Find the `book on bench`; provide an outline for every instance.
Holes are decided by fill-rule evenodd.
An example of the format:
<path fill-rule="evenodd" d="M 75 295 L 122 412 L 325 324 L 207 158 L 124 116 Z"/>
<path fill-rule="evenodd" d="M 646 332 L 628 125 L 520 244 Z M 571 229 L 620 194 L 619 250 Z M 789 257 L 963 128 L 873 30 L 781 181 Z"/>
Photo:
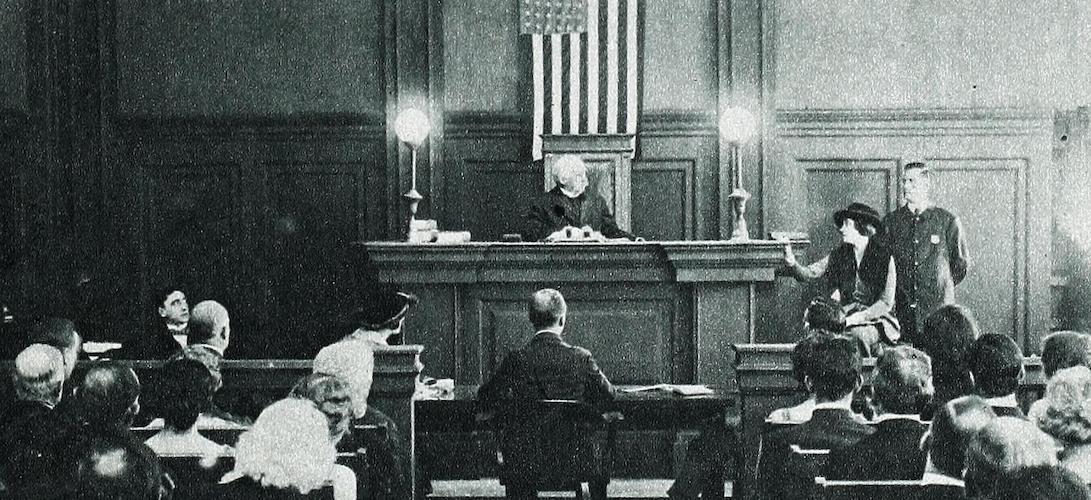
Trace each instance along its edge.
<path fill-rule="evenodd" d="M 692 396 L 709 395 L 714 394 L 714 390 L 704 385 L 682 384 L 672 384 L 663 383 L 655 385 L 635 387 L 623 389 L 623 392 L 630 393 L 650 391 L 655 390 L 670 391 L 683 396 Z"/>

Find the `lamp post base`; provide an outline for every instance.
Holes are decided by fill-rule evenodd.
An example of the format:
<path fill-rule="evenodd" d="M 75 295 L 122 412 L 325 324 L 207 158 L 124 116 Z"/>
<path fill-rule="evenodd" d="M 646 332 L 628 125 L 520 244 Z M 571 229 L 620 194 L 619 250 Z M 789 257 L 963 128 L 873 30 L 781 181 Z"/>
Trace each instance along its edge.
<path fill-rule="evenodd" d="M 733 229 L 729 241 L 741 242 L 750 240 L 745 219 L 746 202 L 751 198 L 750 194 L 743 188 L 737 187 L 728 196 L 730 202 L 732 206 L 734 216 Z"/>

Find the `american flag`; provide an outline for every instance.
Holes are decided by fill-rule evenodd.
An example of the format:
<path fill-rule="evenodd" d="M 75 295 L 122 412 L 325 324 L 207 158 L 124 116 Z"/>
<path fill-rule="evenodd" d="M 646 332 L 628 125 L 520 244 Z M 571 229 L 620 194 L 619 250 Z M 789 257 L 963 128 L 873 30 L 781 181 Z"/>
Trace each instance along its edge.
<path fill-rule="evenodd" d="M 534 120 L 533 154 L 535 159 L 542 158 L 542 134 L 636 133 L 638 102 L 638 52 L 639 0 L 523 0 L 520 20 L 522 33 L 532 36 L 532 64 L 534 95 Z"/>

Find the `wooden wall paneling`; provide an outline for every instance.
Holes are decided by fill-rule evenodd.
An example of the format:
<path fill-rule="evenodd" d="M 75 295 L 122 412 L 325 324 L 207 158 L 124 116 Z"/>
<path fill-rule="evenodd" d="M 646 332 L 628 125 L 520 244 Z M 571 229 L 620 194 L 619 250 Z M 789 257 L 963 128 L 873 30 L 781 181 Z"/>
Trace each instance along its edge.
<path fill-rule="evenodd" d="M 624 283 L 596 286 L 541 283 L 516 289 L 511 287 L 481 287 L 474 298 L 480 302 L 481 316 L 478 332 L 467 334 L 479 336 L 485 348 L 483 355 L 483 375 L 487 378 L 498 366 L 508 352 L 524 347 L 534 333 L 526 314 L 526 300 L 533 291 L 548 286 L 556 287 L 565 296 L 569 312 L 565 332 L 566 342 L 586 348 L 592 352 L 603 371 L 612 382 L 622 384 L 650 384 L 669 380 L 675 369 L 672 354 L 675 336 L 682 333 L 676 330 L 682 323 L 678 317 L 682 310 L 681 298 L 670 286 L 654 287 L 627 287 Z M 598 336 L 583 335 L 583 331 L 598 331 Z"/>
<path fill-rule="evenodd" d="M 447 117 L 448 129 L 445 141 L 446 183 L 449 201 L 446 220 L 442 221 L 448 229 L 471 231 L 474 241 L 497 241 L 504 233 L 520 233 L 528 205 L 541 193 L 543 173 L 541 164 L 529 162 L 529 130 L 519 117 L 490 114 L 460 114 Z"/>
<path fill-rule="evenodd" d="M 665 241 L 694 239 L 694 195 L 693 182 L 695 160 L 643 160 L 633 163 L 632 180 L 633 204 L 632 209 L 633 233 L 649 240 Z"/>
<path fill-rule="evenodd" d="M 1026 310 L 1026 255 L 1026 180 L 1027 160 L 1020 158 L 931 158 L 927 160 L 932 166 L 932 193 L 936 200 L 943 200 L 943 206 L 960 217 L 971 254 L 971 271 L 956 290 L 961 302 L 973 311 L 983 333 L 1025 332 L 1025 316 L 1019 312 Z M 1028 335 L 1036 336 L 1040 331 L 1027 331 Z M 968 289 L 974 293 L 962 293 Z"/>
<path fill-rule="evenodd" d="M 658 113 L 645 116 L 641 122 L 633 173 L 634 183 L 632 195 L 634 211 L 633 220 L 634 227 L 648 227 L 650 236 L 638 230 L 635 234 L 651 239 L 717 239 L 718 233 L 720 167 L 717 160 L 717 132 L 715 117 L 705 112 L 688 113 Z M 670 175 L 675 187 L 657 182 L 670 171 L 676 172 Z M 637 178 L 648 175 L 648 165 L 655 165 L 656 179 L 646 178 L 642 181 Z M 670 196 L 671 200 L 666 206 L 658 203 Z M 682 221 L 680 226 L 667 221 Z M 667 211 L 666 207 L 674 207 L 674 211 Z"/>

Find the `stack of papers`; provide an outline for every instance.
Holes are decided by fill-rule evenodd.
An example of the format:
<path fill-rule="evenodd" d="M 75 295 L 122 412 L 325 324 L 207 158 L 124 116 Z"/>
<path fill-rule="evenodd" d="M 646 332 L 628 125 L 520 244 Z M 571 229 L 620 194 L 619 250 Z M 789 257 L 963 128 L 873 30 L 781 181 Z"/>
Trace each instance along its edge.
<path fill-rule="evenodd" d="M 687 396 L 710 395 L 715 393 L 712 389 L 704 385 L 671 384 L 663 383 L 650 386 L 646 386 L 623 389 L 623 392 L 630 393 L 649 391 L 656 390 L 670 391 L 683 396 Z"/>

